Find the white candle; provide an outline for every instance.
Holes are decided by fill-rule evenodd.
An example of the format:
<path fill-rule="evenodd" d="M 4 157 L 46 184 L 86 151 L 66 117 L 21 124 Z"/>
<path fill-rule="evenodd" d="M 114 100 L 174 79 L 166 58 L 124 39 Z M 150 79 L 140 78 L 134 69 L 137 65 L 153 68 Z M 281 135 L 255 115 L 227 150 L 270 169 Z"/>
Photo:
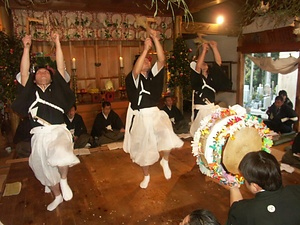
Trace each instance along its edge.
<path fill-rule="evenodd" d="M 120 65 L 121 69 L 122 68 L 124 67 L 123 62 L 123 57 L 119 57 Z"/>
<path fill-rule="evenodd" d="M 76 59 L 74 58 L 72 58 L 72 69 L 76 69 Z"/>

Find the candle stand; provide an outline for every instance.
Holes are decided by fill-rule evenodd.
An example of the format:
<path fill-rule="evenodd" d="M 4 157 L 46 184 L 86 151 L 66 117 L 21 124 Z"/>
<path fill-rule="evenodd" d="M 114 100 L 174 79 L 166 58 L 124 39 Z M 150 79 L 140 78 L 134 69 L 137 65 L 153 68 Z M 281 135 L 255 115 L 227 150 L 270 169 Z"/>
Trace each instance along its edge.
<path fill-rule="evenodd" d="M 125 78 L 124 67 L 120 67 L 119 81 L 119 85 L 120 99 L 126 99 L 126 93 Z"/>
<path fill-rule="evenodd" d="M 77 105 L 79 101 L 78 102 L 78 97 L 77 92 L 78 92 L 77 88 L 78 90 L 77 85 L 77 81 L 76 68 L 72 68 L 71 80 L 72 82 L 72 89 L 75 95 L 75 101 Z"/>

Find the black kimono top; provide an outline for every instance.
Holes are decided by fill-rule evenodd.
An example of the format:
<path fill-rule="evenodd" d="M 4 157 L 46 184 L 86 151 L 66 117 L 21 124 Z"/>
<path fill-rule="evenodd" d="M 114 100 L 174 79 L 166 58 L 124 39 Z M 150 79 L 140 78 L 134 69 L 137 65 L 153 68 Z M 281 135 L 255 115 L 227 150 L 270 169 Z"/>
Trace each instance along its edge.
<path fill-rule="evenodd" d="M 107 128 L 110 125 L 113 130 L 117 130 L 118 131 L 125 127 L 124 126 L 122 121 L 118 114 L 112 110 L 111 110 L 107 118 L 105 118 L 102 112 L 98 113 L 94 121 L 91 134 L 94 137 L 99 137 L 103 135 L 104 133 L 108 131 Z"/>
<path fill-rule="evenodd" d="M 214 103 L 215 101 L 215 93 L 219 91 L 223 91 L 231 89 L 231 85 L 232 85 L 231 81 L 227 78 L 224 72 L 219 64 L 213 63 L 213 67 L 209 68 L 209 73 L 207 77 L 207 79 L 202 73 L 200 74 L 195 71 L 195 62 L 191 62 L 191 68 L 192 68 L 190 77 L 191 79 L 191 84 L 192 88 L 194 91 L 194 104 L 198 104 L 205 105 L 210 102 L 210 103 Z"/>
<path fill-rule="evenodd" d="M 171 107 L 171 111 L 166 105 L 161 109 L 163 110 L 167 113 L 170 119 L 173 118 L 174 118 L 175 122 L 176 123 L 184 119 L 184 117 L 180 110 L 175 106 L 174 105 Z"/>
<path fill-rule="evenodd" d="M 34 82 L 33 75 L 30 75 L 27 82 L 25 86 L 19 85 L 18 95 L 16 99 L 12 105 L 12 109 L 21 116 L 25 116 L 29 115 L 33 127 L 41 126 L 42 124 L 33 119 L 31 115 L 30 110 L 34 109 L 38 111 L 36 115 L 51 124 L 64 124 L 64 113 L 68 112 L 75 102 L 75 96 L 73 92 L 70 88 L 68 84 L 57 70 L 52 77 L 52 83 L 48 86 L 44 92 Z"/>
<path fill-rule="evenodd" d="M 149 72 L 147 79 L 141 73 L 135 81 L 132 72 L 128 74 L 125 80 L 128 99 L 131 104 L 131 108 L 134 110 L 138 110 L 143 108 L 147 108 L 157 106 L 160 100 L 163 89 L 164 76 L 165 72 L 164 67 L 159 71 L 157 71 L 157 64 L 155 64 Z"/>
<path fill-rule="evenodd" d="M 87 132 L 87 130 L 81 115 L 80 115 L 77 113 L 76 112 L 72 121 L 70 121 L 70 120 L 66 114 L 64 114 L 64 119 L 67 126 L 67 129 L 70 130 L 74 129 L 74 136 L 75 136 L 79 137 L 80 135 L 88 133 Z"/>

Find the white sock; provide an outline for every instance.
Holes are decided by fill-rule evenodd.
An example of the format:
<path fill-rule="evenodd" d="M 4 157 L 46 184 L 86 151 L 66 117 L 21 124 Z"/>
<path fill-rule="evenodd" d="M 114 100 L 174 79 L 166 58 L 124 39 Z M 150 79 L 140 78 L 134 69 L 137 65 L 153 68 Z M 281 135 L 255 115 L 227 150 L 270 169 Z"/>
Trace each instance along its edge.
<path fill-rule="evenodd" d="M 67 182 L 67 179 L 61 179 L 60 183 L 60 187 L 62 192 L 63 199 L 66 201 L 68 201 L 72 199 L 73 195 L 73 193 Z"/>
<path fill-rule="evenodd" d="M 172 178 L 171 177 L 171 171 L 169 167 L 168 161 L 163 158 L 162 158 L 160 162 L 161 167 L 162 166 L 165 178 L 168 179 Z"/>
<path fill-rule="evenodd" d="M 146 175 L 148 176 L 144 176 L 144 178 L 142 182 L 140 184 L 140 188 L 146 189 L 149 183 L 150 179 L 150 175 Z"/>
<path fill-rule="evenodd" d="M 47 186 L 45 186 L 45 193 L 51 193 L 51 189 Z"/>
<path fill-rule="evenodd" d="M 47 206 L 47 210 L 49 211 L 53 211 L 56 207 L 57 209 L 57 206 L 63 202 L 63 198 L 61 194 L 58 196 L 56 196 L 54 201 Z"/>

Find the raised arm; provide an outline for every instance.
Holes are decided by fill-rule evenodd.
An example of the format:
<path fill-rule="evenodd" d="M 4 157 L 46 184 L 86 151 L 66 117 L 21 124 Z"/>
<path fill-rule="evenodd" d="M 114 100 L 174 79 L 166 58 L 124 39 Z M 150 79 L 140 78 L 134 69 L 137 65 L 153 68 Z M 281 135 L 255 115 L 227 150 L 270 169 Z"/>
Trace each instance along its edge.
<path fill-rule="evenodd" d="M 31 40 L 31 36 L 29 35 L 25 35 L 22 40 L 23 44 L 23 54 L 21 60 L 20 68 L 21 80 L 21 85 L 25 86 L 29 77 L 30 61 L 30 54 Z"/>
<path fill-rule="evenodd" d="M 215 62 L 220 66 L 222 63 L 221 55 L 220 54 L 217 46 L 217 42 L 213 41 L 210 41 L 209 44 L 212 49 L 214 56 Z"/>
<path fill-rule="evenodd" d="M 202 46 L 202 52 L 200 53 L 199 54 L 197 59 L 196 66 L 195 70 L 199 73 L 201 72 L 201 68 L 205 58 L 206 54 L 209 49 L 209 47 L 207 43 L 203 43 Z M 200 49 L 199 50 L 200 52 Z"/>
<path fill-rule="evenodd" d="M 164 65 L 165 67 L 165 56 L 163 48 L 159 40 L 160 40 L 159 35 L 159 33 L 157 31 L 150 29 L 150 36 L 152 39 L 154 43 L 156 49 L 157 55 L 157 62 L 158 70 L 160 70 Z"/>
<path fill-rule="evenodd" d="M 143 68 L 144 61 L 148 53 L 148 52 L 152 47 L 152 42 L 150 38 L 146 38 L 146 40 L 144 42 L 144 47 L 143 51 L 139 57 L 138 58 L 133 68 L 132 72 L 134 76 L 135 80 L 141 72 Z"/>
<path fill-rule="evenodd" d="M 56 59 L 57 69 L 61 75 L 65 78 L 65 71 L 64 58 L 63 53 L 61 47 L 60 39 L 58 38 L 60 38 L 58 33 L 53 33 L 52 36 L 52 40 L 54 41 L 56 48 Z"/>
<path fill-rule="evenodd" d="M 239 187 L 235 186 L 233 187 L 231 187 L 230 190 L 230 207 L 234 202 L 242 200 L 243 198 L 241 193 Z"/>

